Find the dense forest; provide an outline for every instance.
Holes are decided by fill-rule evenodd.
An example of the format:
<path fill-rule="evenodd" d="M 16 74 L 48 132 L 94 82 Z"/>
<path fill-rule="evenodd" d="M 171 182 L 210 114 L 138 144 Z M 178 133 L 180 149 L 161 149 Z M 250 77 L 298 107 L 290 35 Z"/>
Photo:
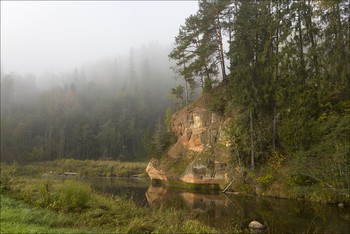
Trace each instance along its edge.
<path fill-rule="evenodd" d="M 142 139 L 147 132 L 152 132 L 158 121 L 163 121 L 167 108 L 178 105 L 175 96 L 172 102 L 169 98 L 169 90 L 177 84 L 181 84 L 180 80 L 176 81 L 174 73 L 169 69 L 170 65 L 167 55 L 170 51 L 155 42 L 135 50 L 131 49 L 129 56 L 122 56 L 84 65 L 80 68 L 66 73 L 58 74 L 50 73 L 38 77 L 30 74 L 24 76 L 14 73 L 1 75 L 1 160 L 24 162 L 66 158 L 85 159 L 109 159 L 127 161 L 143 160 L 147 158 L 147 154 L 142 143 Z"/>
<path fill-rule="evenodd" d="M 283 163 L 288 162 L 290 166 L 289 176 L 290 182 L 301 186 L 317 184 L 325 190 L 335 191 L 339 194 L 347 194 L 350 187 L 349 173 L 350 169 L 350 121 L 349 117 L 350 109 L 350 16 L 349 1 L 342 0 L 332 1 L 298 1 L 288 0 L 266 1 L 211 1 L 201 0 L 197 13 L 188 17 L 185 24 L 180 28 L 175 45 L 169 57 L 176 61 L 175 69 L 184 79 L 189 88 L 201 86 L 205 92 L 210 93 L 213 98 L 211 109 L 231 119 L 229 126 L 226 130 L 229 136 L 233 161 L 251 170 L 263 166 L 266 170 L 265 176 L 258 178 L 262 184 L 269 184 L 273 178 L 272 174 Z M 214 87 L 220 79 L 219 87 Z"/>

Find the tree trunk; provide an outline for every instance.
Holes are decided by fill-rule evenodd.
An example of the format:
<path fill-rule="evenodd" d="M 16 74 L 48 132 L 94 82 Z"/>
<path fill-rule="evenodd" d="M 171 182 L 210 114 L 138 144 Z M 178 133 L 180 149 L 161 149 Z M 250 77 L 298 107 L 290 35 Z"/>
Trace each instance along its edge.
<path fill-rule="evenodd" d="M 279 70 L 278 68 L 279 64 L 277 61 L 276 65 L 274 85 L 273 105 L 273 129 L 272 148 L 273 152 L 277 151 L 276 150 L 277 131 L 277 110 L 276 95 L 276 91 L 278 83 Z M 279 34 L 280 28 L 278 24 L 276 31 L 276 53 L 277 57 L 279 53 Z M 280 10 L 278 2 L 277 3 L 277 8 L 276 10 L 278 11 L 277 16 L 278 20 L 280 20 Z"/>
<path fill-rule="evenodd" d="M 302 74 L 304 79 L 303 81 L 305 82 L 305 63 L 304 58 L 303 41 L 302 30 L 301 13 L 301 9 L 300 11 L 301 5 L 299 5 L 298 8 L 298 24 L 299 48 L 301 69 Z M 300 4 L 302 4 L 301 2 Z"/>
<path fill-rule="evenodd" d="M 253 130 L 254 132 L 253 125 L 253 113 L 251 109 L 250 111 L 250 136 L 251 152 L 251 169 L 254 170 L 255 170 L 255 159 L 254 142 L 254 137 Z"/>
<path fill-rule="evenodd" d="M 186 95 L 185 104 L 187 108 L 188 105 L 188 88 L 187 83 L 188 83 L 185 79 L 185 89 Z"/>
<path fill-rule="evenodd" d="M 185 89 L 186 95 L 185 93 L 186 97 L 185 103 L 186 107 L 188 106 L 188 92 L 187 81 L 185 77 L 184 76 L 185 84 Z M 186 68 L 185 63 L 184 61 L 183 65 L 184 67 L 184 72 Z M 183 52 L 183 54 L 183 59 L 185 56 Z"/>
<path fill-rule="evenodd" d="M 135 147 L 134 136 L 132 137 L 133 151 L 134 155 L 134 159 L 136 159 L 136 151 Z"/>
<path fill-rule="evenodd" d="M 315 42 L 314 36 L 314 29 L 312 23 L 312 9 L 311 1 L 309 0 L 308 5 L 307 23 L 306 25 L 308 29 L 308 31 L 307 29 L 310 38 L 312 50 L 312 57 L 314 65 L 316 77 L 317 87 L 318 93 L 320 92 L 320 88 L 321 84 L 320 85 L 319 67 L 318 58 L 316 50 L 317 50 L 317 46 Z M 319 106 L 321 105 L 319 102 Z"/>
<path fill-rule="evenodd" d="M 65 145 L 65 135 L 63 127 L 60 131 L 59 149 L 58 155 L 60 160 L 61 159 L 63 158 L 63 157 Z"/>
<path fill-rule="evenodd" d="M 218 33 L 217 35 L 218 37 L 220 49 L 220 53 L 221 65 L 222 70 L 223 82 L 226 86 L 227 83 L 227 80 L 225 68 L 224 55 L 223 45 L 222 41 L 222 37 L 221 26 L 219 18 L 219 14 L 217 12 L 217 19 Z"/>
<path fill-rule="evenodd" d="M 272 145 L 272 149 L 274 153 L 276 150 L 276 144 L 277 128 L 277 120 L 276 105 L 276 101 L 274 101 L 273 114 L 273 132 Z"/>

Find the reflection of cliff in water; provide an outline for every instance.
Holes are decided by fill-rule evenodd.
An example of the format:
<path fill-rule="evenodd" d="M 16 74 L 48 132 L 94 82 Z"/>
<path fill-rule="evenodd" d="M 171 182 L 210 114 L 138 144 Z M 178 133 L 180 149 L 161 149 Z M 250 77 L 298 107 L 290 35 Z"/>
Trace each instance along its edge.
<path fill-rule="evenodd" d="M 150 185 L 150 181 L 146 179 L 126 178 L 112 178 L 96 177 L 90 178 L 86 177 L 82 178 L 76 178 L 68 178 L 82 181 L 90 184 L 93 188 L 103 192 L 126 197 L 131 199 L 139 206 L 158 206 L 187 211 L 194 218 L 199 220 L 204 223 L 224 232 L 233 233 L 235 228 L 243 230 L 247 228 L 250 221 L 256 220 L 267 226 L 266 233 L 350 233 L 350 207 L 341 208 L 336 205 L 327 205 L 303 201 L 261 197 L 251 195 L 217 194 L 198 194 L 185 191 L 173 191 L 164 187 L 157 187 Z"/>
<path fill-rule="evenodd" d="M 159 206 L 182 209 L 189 211 L 194 218 L 198 219 L 204 223 L 223 231 L 228 232 L 233 232 L 234 228 L 243 229 L 247 228 L 250 221 L 257 220 L 267 226 L 266 233 L 279 233 L 283 232 L 296 233 L 310 232 L 333 233 L 349 233 L 350 218 L 349 217 L 349 208 L 342 209 L 334 205 L 324 205 L 310 202 L 293 200 L 281 199 L 243 195 L 236 195 L 232 194 L 226 195 L 220 193 L 213 195 L 192 193 L 180 191 L 173 191 L 163 187 L 157 187 L 151 185 L 146 192 L 147 201 L 150 206 Z"/>
<path fill-rule="evenodd" d="M 169 190 L 164 187 L 159 187 L 151 185 L 146 193 L 146 197 L 148 202 L 150 206 L 161 206 L 169 208 L 177 208 L 184 209 L 190 212 L 193 217 L 211 226 L 227 231 L 231 230 L 233 226 L 231 224 L 231 218 L 232 218 L 229 214 L 228 209 L 231 201 L 225 198 L 225 196 L 221 194 L 202 194 L 179 191 L 175 191 Z"/>

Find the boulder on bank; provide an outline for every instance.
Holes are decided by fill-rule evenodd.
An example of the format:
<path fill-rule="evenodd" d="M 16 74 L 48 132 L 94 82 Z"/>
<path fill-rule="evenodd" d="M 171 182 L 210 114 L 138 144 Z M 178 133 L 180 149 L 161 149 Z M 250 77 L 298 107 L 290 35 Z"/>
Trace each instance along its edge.
<path fill-rule="evenodd" d="M 254 221 L 250 222 L 249 226 L 248 226 L 250 230 L 251 233 L 261 233 L 267 228 L 264 225 L 257 221 Z"/>

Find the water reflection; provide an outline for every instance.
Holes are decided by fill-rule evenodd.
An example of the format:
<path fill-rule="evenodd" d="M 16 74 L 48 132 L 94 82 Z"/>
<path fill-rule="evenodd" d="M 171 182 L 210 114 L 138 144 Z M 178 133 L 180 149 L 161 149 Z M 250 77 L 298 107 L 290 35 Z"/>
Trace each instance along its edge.
<path fill-rule="evenodd" d="M 221 230 L 229 231 L 233 231 L 232 218 L 229 213 L 230 205 L 231 201 L 222 194 L 201 194 L 188 192 L 176 191 L 169 190 L 163 187 L 158 187 L 151 184 L 146 193 L 146 197 L 148 202 L 150 206 L 161 206 L 171 208 L 179 208 L 184 209 L 190 212 L 193 217 L 200 220 L 205 223 L 213 227 L 219 228 Z"/>
<path fill-rule="evenodd" d="M 257 197 L 257 196 L 240 195 L 228 194 L 230 195 L 218 194 L 210 195 L 168 190 L 163 187 L 158 187 L 151 185 L 146 192 L 146 197 L 150 206 L 176 207 L 190 211 L 193 217 L 198 219 L 207 224 L 220 230 L 228 232 L 233 232 L 235 228 L 243 230 L 247 228 L 251 220 L 257 220 L 263 223 L 267 226 L 265 233 L 304 233 L 308 232 L 335 233 L 349 233 L 350 227 L 349 209 L 341 209 L 336 206 L 324 205 L 303 201 Z"/>
<path fill-rule="evenodd" d="M 177 191 L 151 185 L 149 180 L 139 179 L 115 178 L 85 178 L 83 180 L 102 192 L 129 197 L 134 200 L 137 205 L 142 206 L 162 207 L 180 209 L 187 211 L 193 218 L 197 219 L 206 224 L 225 232 L 233 232 L 236 228 L 242 230 L 246 229 L 252 220 L 256 220 L 267 226 L 266 233 L 350 233 L 350 208 L 340 208 L 335 205 L 323 205 L 316 203 L 301 201 L 232 194 L 225 195 L 221 193 L 213 194 L 201 194 L 182 191 Z"/>
<path fill-rule="evenodd" d="M 127 178 L 105 177 L 84 177 L 79 179 L 84 182 L 89 183 L 93 188 L 98 190 L 104 193 L 107 193 L 119 196 L 123 196 L 133 200 L 137 205 L 142 206 L 148 206 L 148 203 L 145 194 L 148 189 L 150 184 L 150 180 L 146 178 Z"/>

